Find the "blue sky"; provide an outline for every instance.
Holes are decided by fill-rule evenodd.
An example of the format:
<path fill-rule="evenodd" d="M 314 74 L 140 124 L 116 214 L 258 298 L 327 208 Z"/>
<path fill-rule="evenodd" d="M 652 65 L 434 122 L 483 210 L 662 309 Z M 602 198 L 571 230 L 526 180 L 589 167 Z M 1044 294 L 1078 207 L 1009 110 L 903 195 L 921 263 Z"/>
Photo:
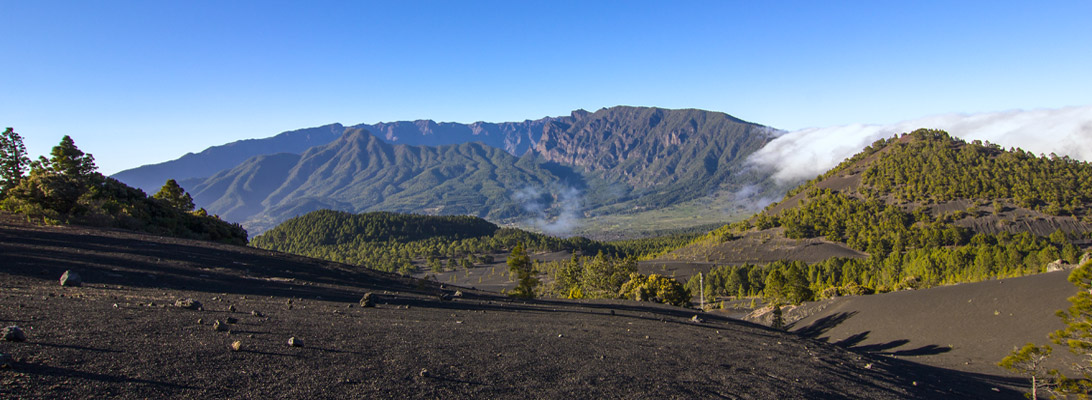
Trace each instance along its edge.
<path fill-rule="evenodd" d="M 175 158 L 217 144 L 335 122 L 350 124 L 425 118 L 457 122 L 521 120 L 568 114 L 572 110 L 628 105 L 710 109 L 786 130 L 856 123 L 889 123 L 941 113 L 971 113 L 1091 105 L 1092 87 L 1092 2 L 923 1 L 679 2 L 595 1 L 553 2 L 395 1 L 389 2 L 169 1 L 0 1 L 3 32 L 0 37 L 0 126 L 14 126 L 25 138 L 31 154 L 44 154 L 66 133 L 95 158 L 104 173 Z"/>

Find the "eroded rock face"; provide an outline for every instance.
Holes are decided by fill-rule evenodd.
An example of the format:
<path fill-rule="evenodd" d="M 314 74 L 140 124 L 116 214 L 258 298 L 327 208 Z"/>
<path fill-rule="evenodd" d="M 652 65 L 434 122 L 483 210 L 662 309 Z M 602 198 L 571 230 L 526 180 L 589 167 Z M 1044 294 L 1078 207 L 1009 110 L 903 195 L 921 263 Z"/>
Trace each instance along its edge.
<path fill-rule="evenodd" d="M 3 329 L 0 333 L 5 341 L 9 341 L 18 342 L 22 342 L 26 341 L 26 335 L 20 327 L 16 326 L 10 326 Z"/>
<path fill-rule="evenodd" d="M 75 272 L 70 270 L 66 270 L 61 276 L 59 281 L 61 286 L 70 287 L 77 287 L 82 285 L 82 280 L 79 274 Z"/>

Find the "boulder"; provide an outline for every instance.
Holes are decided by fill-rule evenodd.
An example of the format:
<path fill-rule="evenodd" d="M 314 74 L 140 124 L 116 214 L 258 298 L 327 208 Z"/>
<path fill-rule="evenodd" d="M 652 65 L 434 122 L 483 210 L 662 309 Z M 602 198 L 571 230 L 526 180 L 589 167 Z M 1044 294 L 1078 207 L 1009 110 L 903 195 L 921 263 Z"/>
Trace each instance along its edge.
<path fill-rule="evenodd" d="M 371 292 L 367 292 L 362 298 L 358 304 L 362 307 L 374 307 L 378 297 Z"/>
<path fill-rule="evenodd" d="M 1058 259 L 1050 263 L 1045 266 L 1045 272 L 1052 272 L 1066 270 L 1072 268 L 1072 265 L 1062 259 Z"/>
<path fill-rule="evenodd" d="M 199 301 L 189 298 L 184 299 L 180 299 L 175 301 L 174 305 L 181 308 L 193 310 L 198 310 L 202 309 L 202 305 Z"/>
<path fill-rule="evenodd" d="M 0 333 L 4 339 L 2 340 L 17 342 L 22 342 L 26 341 L 26 336 L 22 329 L 17 326 L 9 326 L 5 328 Z"/>
<path fill-rule="evenodd" d="M 76 287 L 81 286 L 82 280 L 79 274 L 75 272 L 70 270 L 66 270 L 62 275 L 59 280 L 61 286 L 72 287 Z"/>

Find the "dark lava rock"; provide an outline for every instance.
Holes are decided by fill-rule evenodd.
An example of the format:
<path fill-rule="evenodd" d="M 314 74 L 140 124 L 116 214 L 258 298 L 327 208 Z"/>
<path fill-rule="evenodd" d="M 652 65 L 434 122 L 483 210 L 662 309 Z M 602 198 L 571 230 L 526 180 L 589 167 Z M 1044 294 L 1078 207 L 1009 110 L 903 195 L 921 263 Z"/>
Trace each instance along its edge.
<path fill-rule="evenodd" d="M 202 305 L 199 301 L 189 298 L 184 299 L 180 299 L 175 301 L 174 305 L 181 308 L 193 310 L 198 310 L 202 309 Z"/>
<path fill-rule="evenodd" d="M 70 270 L 66 270 L 60 278 L 59 282 L 61 286 L 72 287 L 76 287 L 81 286 L 82 280 L 79 274 L 75 272 Z"/>
<path fill-rule="evenodd" d="M 367 292 L 362 298 L 359 303 L 361 307 L 374 307 L 378 296 L 377 296 L 370 292 Z"/>
<path fill-rule="evenodd" d="M 296 337 L 290 337 L 288 340 L 288 345 L 291 347 L 303 347 L 303 343 L 301 339 L 297 339 Z"/>
<path fill-rule="evenodd" d="M 22 342 L 26 341 L 26 336 L 22 329 L 17 326 L 10 326 L 2 329 L 2 336 L 4 340 L 16 342 Z"/>

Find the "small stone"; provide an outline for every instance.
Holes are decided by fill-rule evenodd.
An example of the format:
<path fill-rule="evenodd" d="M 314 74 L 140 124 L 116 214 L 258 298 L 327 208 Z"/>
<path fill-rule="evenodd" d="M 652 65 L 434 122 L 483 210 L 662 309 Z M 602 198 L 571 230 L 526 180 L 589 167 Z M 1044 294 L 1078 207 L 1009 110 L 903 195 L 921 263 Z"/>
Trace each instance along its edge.
<path fill-rule="evenodd" d="M 237 319 L 233 317 L 227 317 L 225 321 L 226 323 L 230 324 L 234 324 L 238 323 L 238 319 Z"/>
<path fill-rule="evenodd" d="M 462 290 L 458 290 L 454 292 L 453 297 L 463 297 L 463 292 L 460 291 Z"/>
<path fill-rule="evenodd" d="M 12 361 L 10 356 L 6 354 L 0 353 L 0 369 L 7 369 L 11 367 L 11 361 Z"/>
<path fill-rule="evenodd" d="M 359 303 L 360 307 L 374 307 L 377 297 L 372 293 L 368 291 L 361 299 Z"/>
<path fill-rule="evenodd" d="M 303 343 L 302 340 L 298 339 L 295 337 L 290 337 L 288 340 L 288 345 L 291 347 L 303 347 Z"/>
<path fill-rule="evenodd" d="M 702 323 L 705 321 L 698 316 L 699 315 L 695 315 L 690 319 L 694 322 L 698 323 Z"/>
<path fill-rule="evenodd" d="M 113 303 L 112 307 L 116 309 L 120 307 L 119 306 L 117 303 Z"/>
<path fill-rule="evenodd" d="M 202 304 L 198 301 L 191 298 L 187 298 L 185 299 L 180 299 L 175 301 L 174 306 L 182 308 L 192 310 L 197 310 L 202 308 Z"/>
<path fill-rule="evenodd" d="M 227 329 L 226 324 L 223 323 L 219 320 L 215 320 L 212 326 L 215 331 L 226 331 Z"/>
<path fill-rule="evenodd" d="M 204 322 L 203 319 L 199 318 L 197 321 L 197 324 L 202 325 L 203 325 Z"/>
<path fill-rule="evenodd" d="M 866 369 L 872 369 L 873 364 L 872 363 L 868 363 L 863 367 Z"/>
<path fill-rule="evenodd" d="M 558 338 L 563 338 L 563 334 L 558 334 Z"/>
<path fill-rule="evenodd" d="M 61 286 L 70 287 L 76 287 L 81 286 L 82 280 L 79 274 L 75 272 L 70 270 L 66 270 L 62 275 L 59 280 Z"/>
<path fill-rule="evenodd" d="M 228 312 L 236 312 L 236 308 L 232 305 L 229 305 L 228 310 Z"/>
<path fill-rule="evenodd" d="M 255 310 L 251 312 L 251 315 L 257 317 L 263 317 L 263 314 L 256 310 Z"/>
<path fill-rule="evenodd" d="M 242 347 L 242 345 L 241 341 L 234 341 L 231 345 L 231 347 L 232 351 L 236 352 L 241 351 Z"/>
<path fill-rule="evenodd" d="M 2 333 L 3 340 L 15 342 L 22 342 L 26 341 L 26 335 L 20 327 L 12 325 L 14 326 L 9 326 L 3 329 L 1 335 Z"/>
<path fill-rule="evenodd" d="M 420 372 L 419 371 L 419 376 L 422 377 L 427 378 L 431 376 L 431 373 L 426 369 L 422 368 Z"/>
<path fill-rule="evenodd" d="M 452 300 L 453 296 L 451 294 L 447 293 L 442 293 L 439 295 L 439 299 L 442 301 L 448 301 Z"/>

